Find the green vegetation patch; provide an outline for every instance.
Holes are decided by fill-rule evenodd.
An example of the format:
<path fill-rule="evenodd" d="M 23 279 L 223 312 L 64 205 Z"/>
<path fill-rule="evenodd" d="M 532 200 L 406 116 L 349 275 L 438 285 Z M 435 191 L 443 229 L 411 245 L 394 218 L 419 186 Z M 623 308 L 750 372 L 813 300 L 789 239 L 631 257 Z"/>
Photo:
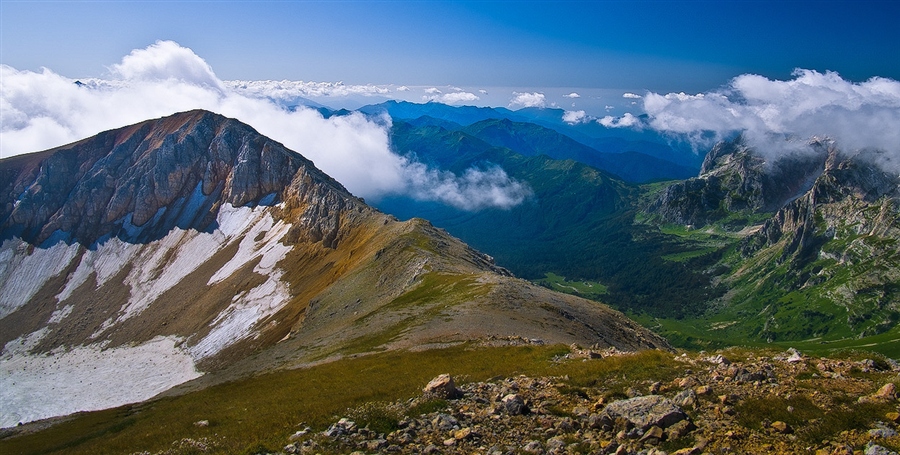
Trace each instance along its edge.
<path fill-rule="evenodd" d="M 608 292 L 607 286 L 595 281 L 582 280 L 570 281 L 564 277 L 551 272 L 545 273 L 545 278 L 537 280 L 536 283 L 540 285 L 556 291 L 572 294 L 591 299 L 597 300 Z"/>

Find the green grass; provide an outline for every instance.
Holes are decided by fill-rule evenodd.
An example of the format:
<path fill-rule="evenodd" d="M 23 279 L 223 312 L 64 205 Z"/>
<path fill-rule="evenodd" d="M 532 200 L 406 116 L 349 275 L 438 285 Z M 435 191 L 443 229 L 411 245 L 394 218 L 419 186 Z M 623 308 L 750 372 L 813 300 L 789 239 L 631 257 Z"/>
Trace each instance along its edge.
<path fill-rule="evenodd" d="M 771 342 L 752 338 L 742 333 L 741 321 L 737 319 L 730 319 L 721 315 L 711 318 L 671 319 L 649 317 L 645 315 L 631 315 L 640 323 L 664 337 L 674 346 L 679 348 L 705 350 L 719 349 L 735 345 L 757 348 L 775 348 L 785 350 L 792 347 L 810 355 L 833 355 L 842 351 L 867 351 L 880 354 L 892 358 L 900 358 L 900 326 L 883 333 L 860 338 L 851 334 L 844 337 L 829 339 L 815 338 L 803 340 L 784 340 Z"/>
<path fill-rule="evenodd" d="M 810 397 L 795 395 L 789 397 L 771 396 L 750 398 L 740 402 L 736 407 L 738 423 L 745 427 L 759 430 L 775 421 L 782 421 L 797 429 L 797 437 L 813 445 L 835 437 L 848 428 L 870 428 L 876 421 L 883 420 L 886 413 L 896 409 L 889 403 L 860 403 L 852 402 L 840 404 L 838 409 L 826 409 L 817 405 Z"/>
<path fill-rule="evenodd" d="M 696 250 L 682 252 L 666 255 L 661 256 L 663 260 L 674 262 L 685 262 L 693 258 L 701 257 L 714 252 L 718 250 L 718 247 L 709 247 L 705 248 L 701 248 Z"/>
<path fill-rule="evenodd" d="M 440 315 L 443 311 L 456 304 L 467 301 L 490 292 L 491 285 L 477 282 L 476 277 L 469 275 L 464 275 L 430 272 L 423 275 L 419 284 L 411 290 L 403 294 L 384 306 L 357 320 L 355 324 L 364 325 L 375 315 L 391 311 L 401 315 L 398 321 L 381 331 L 354 339 L 323 354 L 319 357 L 324 358 L 338 353 L 353 354 L 385 350 L 384 346 L 399 337 L 417 323 L 426 322 Z"/>
<path fill-rule="evenodd" d="M 543 279 L 537 280 L 536 283 L 553 290 L 570 294 L 578 295 L 587 298 L 596 300 L 609 292 L 607 286 L 595 281 L 580 280 L 576 281 L 569 281 L 564 277 L 548 271 Z"/>

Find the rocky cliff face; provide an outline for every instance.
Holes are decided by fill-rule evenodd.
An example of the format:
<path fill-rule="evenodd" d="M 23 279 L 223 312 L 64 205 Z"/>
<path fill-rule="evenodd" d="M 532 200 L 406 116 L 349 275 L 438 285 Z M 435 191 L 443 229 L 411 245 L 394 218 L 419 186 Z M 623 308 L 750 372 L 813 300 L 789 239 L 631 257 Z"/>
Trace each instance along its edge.
<path fill-rule="evenodd" d="M 664 220 L 678 224 L 700 226 L 716 221 L 736 212 L 756 213 L 761 212 L 771 212 L 779 209 L 787 202 L 806 191 L 822 170 L 825 155 L 820 149 L 810 153 L 783 156 L 770 163 L 749 147 L 742 138 L 738 138 L 715 145 L 705 157 L 699 176 L 667 187 L 651 205 L 647 211 L 661 215 Z"/>
<path fill-rule="evenodd" d="M 192 111 L 115 130 L 59 148 L 0 161 L 0 347 L 0 359 L 15 372 L 0 378 L 0 408 L 7 412 L 0 425 L 142 400 L 191 379 L 199 387 L 287 364 L 301 364 L 350 354 L 516 335 L 548 341 L 633 349 L 666 346 L 665 342 L 603 305 L 547 291 L 511 277 L 489 258 L 422 220 L 401 222 L 370 208 L 302 157 L 240 122 L 204 111 Z M 58 387 L 58 396 L 78 399 L 47 400 L 31 391 Z"/>
<path fill-rule="evenodd" d="M 38 246 L 56 234 L 54 239 L 88 246 L 106 236 L 119 237 L 129 241 L 145 241 L 162 236 L 175 227 L 203 231 L 214 229 L 216 216 L 223 203 L 235 206 L 275 205 L 283 202 L 306 211 L 298 228 L 308 230 L 316 241 L 326 238 L 333 242 L 336 222 L 327 215 L 339 213 L 345 208 L 361 210 L 362 204 L 335 181 L 316 169 L 311 162 L 235 120 L 204 111 L 192 111 L 175 116 L 141 123 L 45 152 L 15 157 L 4 161 L 1 171 L 5 177 L 1 193 L 6 201 L 0 213 L 0 234 L 4 240 L 15 236 Z"/>
<path fill-rule="evenodd" d="M 866 152 L 850 157 L 830 147 L 823 172 L 805 194 L 781 208 L 771 219 L 766 222 L 760 232 L 745 242 L 745 253 L 761 247 L 774 245 L 783 238 L 789 238 L 789 244 L 785 247 L 782 259 L 795 255 L 803 257 L 815 256 L 818 252 L 811 250 L 839 236 L 839 231 L 849 229 L 856 235 L 888 236 L 896 230 L 897 203 L 900 199 L 900 178 L 881 169 L 874 161 L 876 157 L 874 152 Z"/>

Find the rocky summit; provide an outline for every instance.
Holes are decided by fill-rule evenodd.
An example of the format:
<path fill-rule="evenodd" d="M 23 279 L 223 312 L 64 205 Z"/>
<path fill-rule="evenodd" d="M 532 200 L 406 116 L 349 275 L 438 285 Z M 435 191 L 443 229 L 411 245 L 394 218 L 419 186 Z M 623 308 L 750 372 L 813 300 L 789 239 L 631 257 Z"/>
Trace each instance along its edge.
<path fill-rule="evenodd" d="M 420 218 L 402 222 L 367 206 L 308 160 L 236 120 L 199 109 L 129 126 L 50 150 L 0 160 L 0 355 L 8 373 L 0 377 L 1 426 L 144 400 L 185 382 L 184 390 L 192 390 L 272 369 L 338 359 L 344 356 L 398 349 L 421 349 L 490 338 L 521 337 L 552 343 L 596 344 L 626 349 L 668 347 L 665 341 L 602 304 L 550 291 L 515 278 L 491 259 Z M 47 399 L 39 390 L 52 390 L 55 398 Z"/>

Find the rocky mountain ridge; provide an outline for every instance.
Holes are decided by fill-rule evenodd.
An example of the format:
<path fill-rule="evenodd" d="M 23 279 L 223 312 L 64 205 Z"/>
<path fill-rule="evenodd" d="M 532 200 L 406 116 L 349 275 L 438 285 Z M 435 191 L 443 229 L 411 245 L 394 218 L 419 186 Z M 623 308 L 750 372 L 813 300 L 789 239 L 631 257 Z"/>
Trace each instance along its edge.
<path fill-rule="evenodd" d="M 777 210 L 789 201 L 806 192 L 823 170 L 826 155 L 821 149 L 813 153 L 783 156 L 770 163 L 748 146 L 743 138 L 739 136 L 733 140 L 718 143 L 706 154 L 699 176 L 668 186 L 650 206 L 647 211 L 660 215 L 667 222 L 699 227 L 721 219 L 735 212 L 771 212 Z"/>

